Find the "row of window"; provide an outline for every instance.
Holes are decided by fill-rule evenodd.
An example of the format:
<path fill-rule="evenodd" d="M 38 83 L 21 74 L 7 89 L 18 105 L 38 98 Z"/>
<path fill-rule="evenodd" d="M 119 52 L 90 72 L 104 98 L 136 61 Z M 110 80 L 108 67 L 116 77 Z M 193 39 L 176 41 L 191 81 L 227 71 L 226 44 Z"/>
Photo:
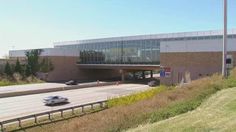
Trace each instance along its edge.
<path fill-rule="evenodd" d="M 113 42 L 98 43 L 86 44 L 75 45 L 76 47 L 80 52 L 80 56 L 79 63 L 86 64 L 160 64 L 160 42 L 156 40 L 136 40 L 134 41 Z"/>
<path fill-rule="evenodd" d="M 160 41 L 170 41 L 191 40 L 203 40 L 218 39 L 222 39 L 223 37 L 219 35 L 217 36 L 203 36 L 195 37 L 177 38 L 173 38 L 158 40 L 151 39 L 147 40 L 136 40 L 122 41 L 106 42 L 90 43 L 84 44 L 70 45 L 58 46 L 61 48 L 77 49 L 80 53 L 80 57 L 79 58 L 78 63 L 85 64 L 160 64 Z M 229 35 L 228 38 L 236 38 L 236 35 Z"/>

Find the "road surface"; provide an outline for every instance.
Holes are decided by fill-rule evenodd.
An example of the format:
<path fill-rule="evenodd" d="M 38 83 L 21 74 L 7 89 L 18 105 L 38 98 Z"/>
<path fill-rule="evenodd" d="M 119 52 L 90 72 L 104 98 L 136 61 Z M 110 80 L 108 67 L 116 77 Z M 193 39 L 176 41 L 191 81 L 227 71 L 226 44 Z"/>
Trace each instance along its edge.
<path fill-rule="evenodd" d="M 64 91 L 55 92 L 38 94 L 21 96 L 5 98 L 0 98 L 0 122 L 4 120 L 15 118 L 38 113 L 44 112 L 46 111 L 59 109 L 77 105 L 90 103 L 104 100 L 108 98 L 124 95 L 130 94 L 136 92 L 146 90 L 150 88 L 146 85 L 138 84 L 121 84 L 117 86 L 116 85 L 110 86 L 96 87 L 80 89 Z M 51 95 L 58 95 L 66 97 L 69 99 L 70 103 L 68 104 L 57 106 L 49 107 L 51 106 L 45 106 L 43 103 L 42 99 Z"/>
<path fill-rule="evenodd" d="M 0 94 L 6 93 L 19 92 L 27 91 L 38 90 L 49 89 L 53 89 L 67 87 L 72 87 L 67 85 L 66 85 L 62 83 L 40 83 L 36 84 L 27 84 L 19 85 L 5 86 L 1 86 L 0 89 Z M 91 84 L 96 84 L 96 82 L 90 82 L 88 83 L 81 83 L 77 86 L 81 86 Z M 99 82 L 102 83 L 106 83 L 104 82 Z"/>

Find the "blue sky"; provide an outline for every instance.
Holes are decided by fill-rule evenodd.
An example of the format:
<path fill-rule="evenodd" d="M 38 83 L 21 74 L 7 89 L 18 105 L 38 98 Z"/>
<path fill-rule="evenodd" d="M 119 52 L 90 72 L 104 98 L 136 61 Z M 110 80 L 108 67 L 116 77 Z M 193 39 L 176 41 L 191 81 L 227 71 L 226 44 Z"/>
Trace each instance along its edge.
<path fill-rule="evenodd" d="M 0 0 L 0 57 L 6 55 L 10 49 L 23 49 L 36 48 L 53 47 L 53 42 L 58 41 L 73 40 L 108 37 L 133 35 L 166 33 L 205 30 L 222 29 L 223 21 L 223 14 L 222 10 L 223 4 L 223 0 Z M 228 28 L 236 28 L 236 0 L 228 0 L 229 13 Z"/>

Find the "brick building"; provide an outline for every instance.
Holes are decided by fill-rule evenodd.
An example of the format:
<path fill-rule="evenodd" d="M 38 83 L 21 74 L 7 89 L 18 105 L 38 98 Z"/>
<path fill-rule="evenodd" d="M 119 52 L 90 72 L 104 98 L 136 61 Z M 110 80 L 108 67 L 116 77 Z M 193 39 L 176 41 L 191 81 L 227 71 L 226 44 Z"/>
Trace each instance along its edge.
<path fill-rule="evenodd" d="M 173 33 L 167 34 L 147 35 L 120 37 L 96 39 L 72 41 L 60 42 L 54 42 L 54 48 L 49 48 L 43 49 L 41 56 L 50 58 L 55 67 L 53 71 L 48 74 L 47 81 L 65 81 L 70 79 L 85 80 L 91 80 L 115 78 L 123 80 L 131 73 L 134 74 L 140 71 L 142 72 L 147 71 L 152 75 L 154 70 L 161 70 L 162 75 L 160 79 L 162 84 L 177 84 L 186 79 L 186 75 L 190 81 L 204 76 L 208 76 L 221 71 L 222 55 L 222 44 L 223 40 L 222 31 L 203 31 L 199 32 L 195 32 Z M 231 62 L 231 67 L 236 65 L 236 61 L 233 60 L 236 58 L 236 30 L 230 30 L 228 37 L 228 62 Z M 10 51 L 9 55 L 12 59 L 17 57 L 24 58 L 25 50 L 16 50 Z"/>

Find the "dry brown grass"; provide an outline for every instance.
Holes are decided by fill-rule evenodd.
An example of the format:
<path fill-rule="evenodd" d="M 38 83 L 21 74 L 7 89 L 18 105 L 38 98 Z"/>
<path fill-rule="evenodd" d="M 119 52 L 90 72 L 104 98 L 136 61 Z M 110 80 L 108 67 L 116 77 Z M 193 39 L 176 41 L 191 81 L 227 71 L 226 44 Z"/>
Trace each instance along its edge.
<path fill-rule="evenodd" d="M 157 111 L 160 109 L 165 108 L 176 102 L 190 100 L 199 96 L 199 95 L 204 96 L 204 93 L 207 93 L 208 89 L 219 89 L 223 88 L 223 80 L 221 76 L 217 75 L 205 78 L 195 81 L 188 85 L 181 87 L 175 89 L 171 88 L 168 90 L 158 94 L 152 98 L 135 103 L 130 105 L 113 107 L 109 109 L 96 113 L 82 117 L 69 120 L 65 121 L 34 128 L 25 131 L 38 131 L 66 132 L 64 131 L 71 132 L 91 132 L 114 131 L 120 131 L 129 128 L 133 127 L 137 127 L 139 124 L 148 123 L 150 117 L 150 113 Z"/>
<path fill-rule="evenodd" d="M 146 124 L 134 129 L 129 130 L 128 132 L 156 132 L 157 130 L 161 132 L 208 132 L 212 131 L 217 132 L 235 132 L 236 128 L 236 88 L 230 88 L 218 92 L 202 103 L 196 110 L 165 120 L 153 123 Z"/>

